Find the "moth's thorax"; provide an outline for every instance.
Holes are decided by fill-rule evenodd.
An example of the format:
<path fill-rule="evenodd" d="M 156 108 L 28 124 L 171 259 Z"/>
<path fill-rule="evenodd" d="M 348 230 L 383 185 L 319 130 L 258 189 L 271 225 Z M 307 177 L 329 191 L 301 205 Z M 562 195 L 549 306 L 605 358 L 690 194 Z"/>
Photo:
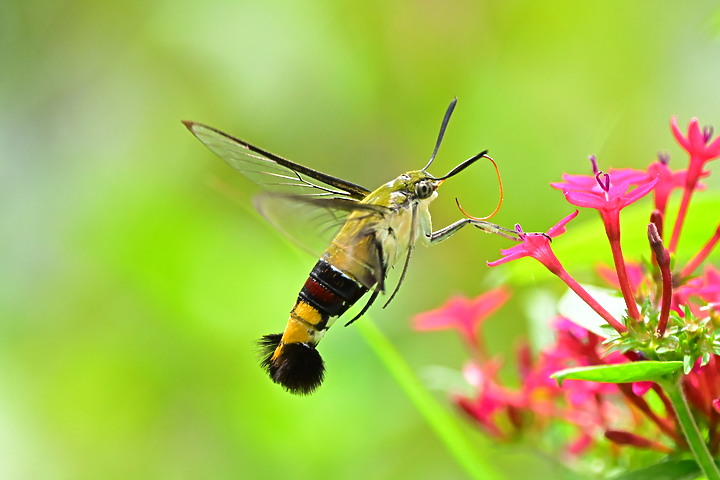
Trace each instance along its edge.
<path fill-rule="evenodd" d="M 382 205 L 391 209 L 391 213 L 384 215 L 382 219 L 374 223 L 375 238 L 381 243 L 384 257 L 384 263 L 389 267 L 395 265 L 405 254 L 410 245 L 414 243 L 419 237 L 424 239 L 431 230 L 431 220 L 428 208 L 430 202 L 437 197 L 437 182 L 424 171 L 411 171 L 401 175 L 377 189 L 366 197 L 363 202 Z M 421 183 L 426 183 L 431 189 L 431 194 L 423 199 L 418 196 L 416 186 Z M 413 210 L 415 210 L 416 217 L 413 231 Z"/>
<path fill-rule="evenodd" d="M 385 262 L 388 267 L 393 266 L 404 257 L 409 247 L 419 238 L 425 240 L 431 231 L 431 218 L 428 208 L 430 201 L 438 194 L 434 191 L 431 197 L 421 200 L 417 200 L 416 216 L 414 228 L 411 208 L 401 208 L 387 218 L 387 222 L 376 224 L 376 238 L 381 244 Z"/>
<path fill-rule="evenodd" d="M 437 197 L 436 187 L 438 182 L 426 173 L 421 171 L 411 171 L 403 174 L 367 195 L 361 202 L 385 207 L 389 210 L 385 213 L 360 210 L 352 212 L 324 256 L 331 263 L 368 288 L 373 286 L 377 273 L 377 246 L 374 242 L 379 242 L 383 265 L 388 268 L 396 264 L 405 254 L 410 245 L 420 238 L 425 240 L 431 232 L 431 221 L 428 207 L 430 202 Z M 416 186 L 420 183 L 425 183 L 431 188 L 424 193 L 431 192 L 424 198 L 419 198 Z M 413 224 L 413 209 L 416 216 Z"/>

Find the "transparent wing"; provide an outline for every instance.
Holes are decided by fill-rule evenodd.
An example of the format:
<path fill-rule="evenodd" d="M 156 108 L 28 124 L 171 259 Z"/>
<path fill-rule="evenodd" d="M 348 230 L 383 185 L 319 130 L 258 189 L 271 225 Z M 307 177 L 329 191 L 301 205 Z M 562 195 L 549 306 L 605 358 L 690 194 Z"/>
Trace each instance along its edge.
<path fill-rule="evenodd" d="M 383 216 L 391 211 L 387 208 L 374 205 L 365 204 L 353 199 L 308 197 L 303 195 L 287 195 L 268 193 L 263 193 L 253 199 L 254 206 L 271 224 L 305 250 L 318 257 L 324 252 L 352 212 L 359 211 L 361 215 L 354 215 L 352 221 L 366 221 L 369 228 L 374 222 L 382 221 Z"/>
<path fill-rule="evenodd" d="M 248 178 L 268 191 L 284 194 L 301 195 L 320 198 L 337 198 L 361 200 L 371 191 L 363 187 L 309 168 L 263 150 L 211 127 L 194 122 L 184 121 L 185 125 L 198 139 L 223 160 Z"/>

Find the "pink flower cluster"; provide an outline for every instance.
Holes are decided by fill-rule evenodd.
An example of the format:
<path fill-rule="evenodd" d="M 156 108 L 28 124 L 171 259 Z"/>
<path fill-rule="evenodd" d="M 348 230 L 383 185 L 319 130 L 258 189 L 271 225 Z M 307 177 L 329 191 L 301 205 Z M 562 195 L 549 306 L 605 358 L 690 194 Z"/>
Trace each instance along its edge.
<path fill-rule="evenodd" d="M 668 167 L 668 157 L 663 155 L 644 170 L 624 169 L 599 170 L 597 160 L 591 156 L 592 175 L 563 175 L 562 181 L 553 184 L 573 206 L 597 210 L 602 220 L 614 263 L 599 269 L 600 277 L 622 294 L 627 314 L 619 318 L 611 313 L 567 272 L 551 247 L 551 240 L 566 232 L 567 224 L 579 214 L 575 211 L 544 233 L 525 233 L 519 225 L 515 227 L 521 243 L 502 251 L 503 257 L 487 265 L 496 266 L 525 257 L 535 258 L 587 303 L 608 326 L 608 336 L 602 337 L 563 317 L 552 322 L 556 340 L 534 356 L 528 344 L 518 348 L 517 359 L 519 381 L 516 387 L 507 386 L 498 374 L 503 362 L 488 355 L 481 329 L 483 321 L 510 297 L 507 288 L 496 289 L 473 300 L 454 298 L 438 309 L 418 315 L 413 322 L 417 330 L 456 329 L 465 341 L 472 357 L 463 372 L 475 392 L 471 395 L 454 395 L 454 403 L 488 434 L 499 440 L 509 440 L 551 428 L 560 421 L 574 426 L 575 434 L 565 443 L 567 453 L 578 454 L 597 444 L 602 437 L 614 443 L 668 453 L 687 449 L 670 403 L 661 388 L 654 383 L 614 384 L 567 379 L 560 387 L 549 375 L 569 367 L 635 362 L 646 360 L 683 360 L 686 365 L 682 387 L 715 456 L 720 450 L 720 271 L 707 261 L 720 239 L 720 226 L 717 215 L 707 232 L 708 239 L 699 251 L 678 255 L 678 246 L 693 195 L 703 187 L 698 180 L 708 175 L 707 163 L 720 156 L 720 137 L 713 139 L 712 129 L 701 129 L 696 118 L 690 122 L 687 134 L 680 131 L 674 117 L 670 127 L 679 145 L 689 155 L 688 169 L 673 171 Z M 646 224 L 637 227 L 647 231 L 649 245 L 647 262 L 629 261 L 622 252 L 620 218 L 621 210 L 653 192 L 653 207 Z M 665 234 L 669 200 L 676 189 L 683 192 L 668 241 Z"/>

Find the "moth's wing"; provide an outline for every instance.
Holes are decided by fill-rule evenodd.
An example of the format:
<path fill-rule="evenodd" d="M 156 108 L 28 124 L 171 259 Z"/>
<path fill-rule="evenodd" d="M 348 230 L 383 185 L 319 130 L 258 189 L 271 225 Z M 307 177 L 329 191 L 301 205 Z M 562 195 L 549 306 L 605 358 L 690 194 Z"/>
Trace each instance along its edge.
<path fill-rule="evenodd" d="M 369 226 L 391 212 L 389 208 L 363 203 L 356 200 L 342 197 L 312 197 L 305 195 L 289 195 L 269 193 L 262 193 L 253 199 L 254 206 L 272 225 L 305 250 L 318 258 L 326 250 L 352 212 L 358 211 L 361 215 L 354 215 L 352 221 L 367 221 Z"/>
<path fill-rule="evenodd" d="M 371 192 L 366 188 L 298 164 L 266 151 L 211 127 L 199 123 L 184 121 L 185 126 L 204 144 L 227 163 L 252 181 L 270 192 L 293 195 L 302 195 L 321 198 L 340 198 L 361 200 Z"/>

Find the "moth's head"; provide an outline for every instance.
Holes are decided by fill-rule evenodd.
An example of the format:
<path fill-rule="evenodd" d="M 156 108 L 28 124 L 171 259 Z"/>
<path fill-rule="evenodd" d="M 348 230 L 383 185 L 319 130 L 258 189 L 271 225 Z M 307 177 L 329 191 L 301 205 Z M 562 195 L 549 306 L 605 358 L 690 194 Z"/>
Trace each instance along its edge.
<path fill-rule="evenodd" d="M 422 170 L 417 170 L 404 173 L 389 183 L 388 186 L 391 194 L 397 196 L 401 195 L 405 197 L 404 200 L 419 200 L 434 199 L 437 195 L 436 190 L 442 181 L 441 179 L 436 179 L 426 172 Z"/>
<path fill-rule="evenodd" d="M 487 151 L 483 151 L 458 165 L 445 175 L 441 177 L 435 177 L 426 171 L 431 162 L 423 169 L 404 173 L 386 185 L 390 195 L 390 204 L 399 205 L 409 200 L 413 201 L 432 200 L 438 195 L 436 191 L 444 181 L 456 175 L 481 158 L 486 157 Z"/>

